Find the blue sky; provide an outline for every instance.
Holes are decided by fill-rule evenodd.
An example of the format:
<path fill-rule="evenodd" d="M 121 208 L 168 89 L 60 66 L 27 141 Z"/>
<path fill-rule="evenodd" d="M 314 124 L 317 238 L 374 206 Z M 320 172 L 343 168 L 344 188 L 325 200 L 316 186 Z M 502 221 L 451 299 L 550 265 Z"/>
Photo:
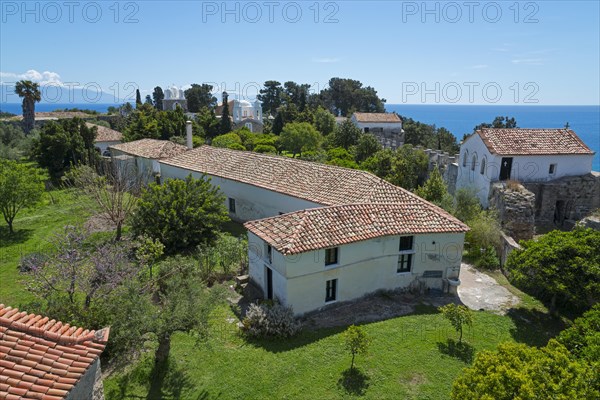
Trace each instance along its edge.
<path fill-rule="evenodd" d="M 227 2 L 225 14 L 222 1 L 151 1 L 103 2 L 76 1 L 74 7 L 63 1 L 27 3 L 26 11 L 20 1 L 2 1 L 0 76 L 5 83 L 28 77 L 57 85 L 73 82 L 96 85 L 111 94 L 118 86 L 120 98 L 130 91 L 124 86 L 131 81 L 146 95 L 153 87 L 208 82 L 218 83 L 217 89 L 254 95 L 257 86 L 270 79 L 308 83 L 321 88 L 334 76 L 352 78 L 374 87 L 389 103 L 425 104 L 600 104 L 600 1 L 489 2 L 355 1 L 320 2 L 308 1 L 287 1 Z"/>

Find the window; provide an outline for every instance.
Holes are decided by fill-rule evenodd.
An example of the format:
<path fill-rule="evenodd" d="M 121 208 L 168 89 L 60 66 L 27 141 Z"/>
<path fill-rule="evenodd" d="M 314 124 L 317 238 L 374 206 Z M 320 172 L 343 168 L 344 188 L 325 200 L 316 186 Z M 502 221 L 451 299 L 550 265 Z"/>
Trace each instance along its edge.
<path fill-rule="evenodd" d="M 467 163 L 468 155 L 468 151 L 465 151 L 464 155 L 463 156 L 463 161 L 462 166 L 465 167 L 466 167 Z"/>
<path fill-rule="evenodd" d="M 401 273 L 410 272 L 411 269 L 412 259 L 413 254 L 402 254 L 399 256 L 397 268 L 397 273 Z"/>
<path fill-rule="evenodd" d="M 369 133 L 369 129 L 371 129 L 369 127 L 365 127 L 364 129 L 364 133 Z"/>
<path fill-rule="evenodd" d="M 400 242 L 399 251 L 409 251 L 413 249 L 414 236 L 403 236 L 401 237 L 400 238 Z"/>
<path fill-rule="evenodd" d="M 486 160 L 486 158 L 483 158 L 481 163 L 480 174 L 483 175 L 485 174 Z"/>
<path fill-rule="evenodd" d="M 330 265 L 337 264 L 338 262 L 338 248 L 331 248 L 325 250 L 325 266 Z"/>
<path fill-rule="evenodd" d="M 336 300 L 337 296 L 337 279 L 331 279 L 333 280 L 328 280 L 326 283 L 326 293 L 325 302 L 332 302 Z"/>
<path fill-rule="evenodd" d="M 235 199 L 231 198 L 229 198 L 229 210 L 231 213 L 235 213 L 236 212 L 236 208 Z"/>
<path fill-rule="evenodd" d="M 556 164 L 550 164 L 549 169 L 549 173 L 550 175 L 554 175 L 556 171 Z"/>
<path fill-rule="evenodd" d="M 474 171 L 475 171 L 475 169 L 477 162 L 477 156 L 475 153 L 472 157 L 472 161 L 471 170 Z"/>
<path fill-rule="evenodd" d="M 248 122 L 246 124 L 245 122 L 245 127 L 248 128 L 249 131 L 252 132 L 253 132 L 253 128 L 252 123 Z"/>
<path fill-rule="evenodd" d="M 405 273 L 411 271 L 412 262 L 414 251 L 414 236 L 401 236 L 400 239 L 399 250 L 401 254 L 399 255 L 397 267 L 397 273 Z"/>

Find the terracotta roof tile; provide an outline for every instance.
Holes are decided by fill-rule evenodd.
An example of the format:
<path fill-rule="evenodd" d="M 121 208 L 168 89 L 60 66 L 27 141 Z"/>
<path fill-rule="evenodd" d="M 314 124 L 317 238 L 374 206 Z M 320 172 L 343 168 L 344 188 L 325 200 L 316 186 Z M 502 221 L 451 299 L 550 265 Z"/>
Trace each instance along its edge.
<path fill-rule="evenodd" d="M 355 112 L 353 115 L 358 122 L 368 123 L 369 122 L 374 122 L 395 123 L 401 123 L 402 121 L 400 117 L 394 113 L 363 113 Z"/>
<path fill-rule="evenodd" d="M 113 145 L 108 148 L 117 150 L 127 154 L 152 159 L 164 159 L 176 156 L 180 154 L 184 153 L 188 150 L 186 146 L 180 145 L 167 140 L 145 139 L 141 139 L 135 141 Z"/>
<path fill-rule="evenodd" d="M 118 141 L 118 142 L 122 141 L 122 133 L 118 131 L 103 126 L 90 123 L 86 122 L 87 127 L 91 128 L 96 126 L 97 130 L 97 135 L 95 141 L 96 143 L 101 142 L 111 142 Z"/>
<path fill-rule="evenodd" d="M 88 331 L 37 315 L 20 312 L 16 309 L 0 304 L 0 399 L 16 398 L 21 399 L 63 399 L 97 358 L 107 344 L 109 328 L 96 331 Z"/>
<path fill-rule="evenodd" d="M 245 227 L 283 254 L 288 255 L 326 248 L 383 236 L 428 233 L 466 232 L 468 227 L 450 215 L 433 208 L 423 207 L 420 203 L 376 204 L 355 204 L 309 209 L 245 223 Z"/>
<path fill-rule="evenodd" d="M 244 151 L 225 149 L 204 145 L 172 158 L 160 161 L 160 163 L 248 184 L 327 206 L 357 203 L 391 203 L 404 202 L 429 203 L 406 190 L 391 184 L 368 172 L 277 156 Z"/>
<path fill-rule="evenodd" d="M 535 155 L 586 154 L 591 155 L 595 153 L 589 149 L 577 135 L 575 132 L 569 129 L 528 129 L 516 128 L 510 129 L 484 128 L 479 130 L 474 133 L 479 135 L 484 143 L 491 153 L 501 155 Z"/>

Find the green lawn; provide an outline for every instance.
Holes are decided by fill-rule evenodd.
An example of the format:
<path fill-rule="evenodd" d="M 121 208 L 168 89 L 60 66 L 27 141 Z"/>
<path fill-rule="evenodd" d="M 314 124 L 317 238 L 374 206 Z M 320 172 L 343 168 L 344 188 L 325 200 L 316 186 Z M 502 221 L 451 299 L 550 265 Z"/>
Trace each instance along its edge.
<path fill-rule="evenodd" d="M 0 303 L 15 307 L 19 307 L 34 299 L 32 295 L 25 290 L 21 282 L 22 278 L 17 269 L 21 256 L 32 252 L 41 250 L 48 246 L 48 240 L 53 234 L 69 224 L 75 224 L 83 222 L 86 216 L 90 214 L 89 210 L 67 192 L 63 190 L 56 190 L 44 194 L 43 202 L 36 207 L 20 212 L 14 222 L 15 233 L 11 236 L 3 219 L 0 222 Z"/>
<path fill-rule="evenodd" d="M 341 328 L 302 332 L 298 337 L 289 340 L 248 342 L 238 335 L 235 326 L 225 321 L 234 314 L 225 306 L 212 321 L 212 332 L 207 343 L 200 344 L 190 335 L 181 333 L 174 336 L 168 363 L 156 372 L 150 351 L 133 366 L 115 373 L 104 381 L 106 399 L 262 399 L 266 398 L 289 399 L 335 399 L 361 396 L 367 399 L 447 399 L 453 381 L 470 362 L 477 351 L 495 348 L 499 342 L 519 340 L 531 344 L 547 341 L 548 337 L 533 326 L 524 334 L 518 320 L 485 312 L 475 312 L 474 328 L 465 335 L 468 345 L 460 350 L 452 349 L 457 334 L 434 308 L 421 306 L 416 314 L 364 325 L 366 331 L 373 339 L 369 355 L 365 357 L 358 356 L 356 362 L 359 371 L 349 383 L 344 385 L 343 375 L 349 374 L 350 356 L 343 350 Z"/>

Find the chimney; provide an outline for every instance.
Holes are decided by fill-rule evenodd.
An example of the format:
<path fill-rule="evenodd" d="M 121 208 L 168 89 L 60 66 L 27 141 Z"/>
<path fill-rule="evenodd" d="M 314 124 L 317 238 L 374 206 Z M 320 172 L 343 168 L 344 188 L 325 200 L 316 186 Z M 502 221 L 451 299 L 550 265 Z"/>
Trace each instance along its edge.
<path fill-rule="evenodd" d="M 186 142 L 188 150 L 193 148 L 192 131 L 192 122 L 190 121 L 186 121 Z"/>

